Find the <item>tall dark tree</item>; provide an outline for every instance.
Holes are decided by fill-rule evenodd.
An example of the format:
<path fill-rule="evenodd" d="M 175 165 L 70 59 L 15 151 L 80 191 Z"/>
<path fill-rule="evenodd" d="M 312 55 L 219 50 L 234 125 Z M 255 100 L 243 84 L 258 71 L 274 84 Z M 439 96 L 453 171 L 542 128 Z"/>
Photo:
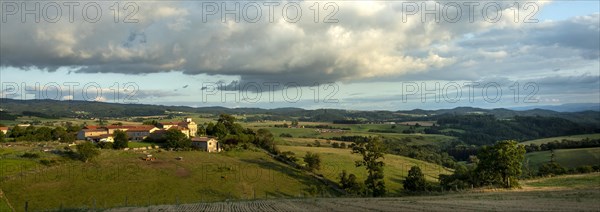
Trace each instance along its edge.
<path fill-rule="evenodd" d="M 307 163 L 306 167 L 308 171 L 320 170 L 321 159 L 319 155 L 317 153 L 307 152 L 305 156 L 303 158 L 304 162 Z"/>
<path fill-rule="evenodd" d="M 350 194 L 357 195 L 363 194 L 362 193 L 363 188 L 361 184 L 357 182 L 357 177 L 353 174 L 348 174 L 346 170 L 344 170 L 339 174 L 340 184 L 341 188 L 345 190 L 345 191 Z"/>
<path fill-rule="evenodd" d="M 260 147 L 272 153 L 276 153 L 277 149 L 275 143 L 273 134 L 268 130 L 266 129 L 260 129 L 256 131 L 255 139 L 256 138 L 255 144 L 259 147 Z"/>
<path fill-rule="evenodd" d="M 383 196 L 386 194 L 385 183 L 383 179 L 384 177 L 384 162 L 380 160 L 384 158 L 385 149 L 383 143 L 380 138 L 376 137 L 370 139 L 366 141 L 363 140 L 355 141 L 352 147 L 352 153 L 357 153 L 362 155 L 363 159 L 360 161 L 355 161 L 357 167 L 364 166 L 366 167 L 368 174 L 365 184 L 368 194 L 374 196 L 374 197 Z"/>
<path fill-rule="evenodd" d="M 515 141 L 508 140 L 506 141 L 501 141 L 492 146 L 484 146 L 479 152 L 477 156 L 479 163 L 475 171 L 479 176 L 480 182 L 486 184 L 498 184 L 507 188 L 514 187 L 518 187 L 518 178 L 522 172 L 522 163 L 524 159 L 525 149 L 524 145 L 520 145 Z"/>
<path fill-rule="evenodd" d="M 425 191 L 427 186 L 427 183 L 424 175 L 421 170 L 419 166 L 414 166 L 409 170 L 408 175 L 404 181 L 403 182 L 403 186 L 405 190 L 414 191 Z"/>
<path fill-rule="evenodd" d="M 128 142 L 129 139 L 127 134 L 126 133 L 126 132 L 120 130 L 116 130 L 113 134 L 114 139 L 113 148 L 116 149 L 123 149 L 128 147 Z"/>
<path fill-rule="evenodd" d="M 5 142 L 5 135 L 3 131 L 0 131 L 0 142 Z"/>

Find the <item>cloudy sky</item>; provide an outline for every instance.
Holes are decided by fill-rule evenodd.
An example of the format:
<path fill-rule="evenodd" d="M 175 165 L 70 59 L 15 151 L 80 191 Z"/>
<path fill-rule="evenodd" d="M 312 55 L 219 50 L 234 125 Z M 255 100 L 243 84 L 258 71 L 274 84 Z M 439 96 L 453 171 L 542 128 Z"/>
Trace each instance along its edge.
<path fill-rule="evenodd" d="M 597 1 L 358 1 L 319 1 L 123 1 L 116 4 L 110 1 L 59 2 L 45 1 L 2 1 L 0 31 L 0 76 L 2 97 L 21 99 L 39 98 L 193 106 L 264 107 L 336 108 L 366 110 L 398 110 L 418 108 L 429 109 L 465 106 L 489 108 L 600 102 L 600 5 Z"/>

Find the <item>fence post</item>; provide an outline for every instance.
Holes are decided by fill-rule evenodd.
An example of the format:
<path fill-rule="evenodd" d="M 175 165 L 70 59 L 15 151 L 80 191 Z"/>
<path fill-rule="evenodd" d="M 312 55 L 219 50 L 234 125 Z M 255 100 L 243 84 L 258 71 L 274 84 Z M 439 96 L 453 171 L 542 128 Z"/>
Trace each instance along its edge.
<path fill-rule="evenodd" d="M 25 212 L 28 212 L 28 201 L 26 201 L 25 206 Z"/>
<path fill-rule="evenodd" d="M 128 198 L 126 195 L 125 200 L 125 207 L 129 206 L 128 205 Z"/>

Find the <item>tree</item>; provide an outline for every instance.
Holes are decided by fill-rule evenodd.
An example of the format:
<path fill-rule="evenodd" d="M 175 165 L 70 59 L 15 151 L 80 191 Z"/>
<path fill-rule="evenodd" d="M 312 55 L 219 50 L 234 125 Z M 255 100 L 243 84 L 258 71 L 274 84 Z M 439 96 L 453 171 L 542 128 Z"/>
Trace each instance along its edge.
<path fill-rule="evenodd" d="M 559 164 L 555 162 L 548 162 L 541 165 L 538 170 L 538 175 L 540 176 L 544 176 L 559 175 L 564 174 L 568 171 L 566 169 Z"/>
<path fill-rule="evenodd" d="M 149 125 L 158 126 L 159 124 L 160 123 L 156 120 L 145 120 L 147 121 L 143 121 L 143 125 Z"/>
<path fill-rule="evenodd" d="M 291 125 L 293 127 L 298 127 L 298 120 L 292 120 Z"/>
<path fill-rule="evenodd" d="M 113 132 L 114 142 L 112 146 L 115 149 L 123 149 L 128 147 L 128 141 L 129 139 L 127 134 L 126 133 L 126 132 L 119 130 L 117 130 Z"/>
<path fill-rule="evenodd" d="M 243 132 L 243 128 L 240 124 L 234 123 L 236 122 L 236 118 L 234 116 L 227 114 L 221 114 L 217 122 L 217 126 L 220 122 L 221 125 L 222 123 L 225 128 L 225 133 L 223 136 L 227 135 L 228 134 L 232 134 L 236 135 L 244 133 Z"/>
<path fill-rule="evenodd" d="M 38 141 L 49 141 L 53 140 L 52 131 L 52 129 L 47 127 L 40 127 L 35 130 L 35 139 Z"/>
<path fill-rule="evenodd" d="M 197 130 L 197 136 L 203 136 L 207 134 L 206 127 L 204 124 L 200 124 L 202 125 L 198 125 Z"/>
<path fill-rule="evenodd" d="M 191 140 L 184 134 L 180 131 L 176 129 L 169 129 L 165 134 L 166 147 L 169 148 L 178 148 L 183 149 L 190 148 L 191 146 Z"/>
<path fill-rule="evenodd" d="M 0 131 L 0 142 L 5 142 L 5 136 L 4 132 Z"/>
<path fill-rule="evenodd" d="M 362 155 L 363 159 L 362 161 L 355 161 L 357 167 L 364 166 L 366 167 L 368 173 L 368 177 L 365 181 L 365 185 L 368 193 L 374 197 L 382 196 L 386 194 L 385 186 L 385 182 L 383 181 L 384 175 L 384 162 L 379 160 L 380 158 L 383 159 L 385 150 L 383 143 L 378 137 L 370 138 L 366 141 L 362 140 L 355 141 L 352 147 L 352 153 L 357 153 Z"/>
<path fill-rule="evenodd" d="M 222 139 L 229 134 L 227 129 L 226 126 L 222 123 L 217 123 L 213 128 L 213 135 L 219 138 L 220 139 Z"/>
<path fill-rule="evenodd" d="M 419 166 L 413 166 L 409 171 L 407 176 L 403 183 L 403 186 L 405 190 L 414 191 L 425 191 L 427 187 L 427 183 L 424 175 L 421 170 Z"/>
<path fill-rule="evenodd" d="M 95 145 L 90 142 L 85 142 L 81 144 L 78 144 L 76 147 L 80 160 L 81 160 L 87 163 L 90 160 L 96 157 L 100 154 L 100 151 L 97 149 Z"/>
<path fill-rule="evenodd" d="M 277 151 L 277 147 L 276 147 L 273 134 L 267 129 L 260 129 L 256 131 L 255 139 L 255 145 L 266 150 L 272 153 L 276 153 Z"/>
<path fill-rule="evenodd" d="M 518 187 L 518 182 L 517 178 L 522 174 L 522 163 L 524 159 L 525 149 L 523 145 L 518 145 L 517 141 L 506 140 L 508 141 L 501 141 L 492 146 L 486 146 L 481 149 L 476 157 L 480 160 L 476 170 L 479 175 L 479 182 L 481 183 L 490 184 L 495 183 L 507 188 L 514 187 Z"/>
<path fill-rule="evenodd" d="M 305 156 L 303 158 L 304 162 L 308 163 L 306 167 L 308 171 L 320 170 L 320 165 L 321 161 L 320 157 L 317 153 L 307 152 Z"/>
<path fill-rule="evenodd" d="M 25 130 L 21 127 L 19 125 L 15 125 L 11 130 L 9 134 L 9 137 L 14 138 L 20 137 L 25 135 Z"/>
<path fill-rule="evenodd" d="M 348 174 L 346 170 L 344 170 L 339 174 L 340 184 L 341 188 L 345 190 L 347 193 L 357 195 L 361 194 L 363 189 L 364 189 L 362 185 L 361 184 L 357 182 L 357 177 L 353 174 Z"/>
<path fill-rule="evenodd" d="M 348 147 L 347 146 L 345 142 L 343 142 L 340 144 L 340 148 L 344 149 Z"/>

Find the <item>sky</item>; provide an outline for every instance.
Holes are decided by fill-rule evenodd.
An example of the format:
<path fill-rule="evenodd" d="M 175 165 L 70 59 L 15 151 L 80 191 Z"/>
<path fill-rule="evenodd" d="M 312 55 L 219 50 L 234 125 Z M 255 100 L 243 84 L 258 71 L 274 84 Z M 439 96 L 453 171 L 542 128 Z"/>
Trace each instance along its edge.
<path fill-rule="evenodd" d="M 264 108 L 297 107 L 309 109 L 332 108 L 355 110 L 382 110 L 435 109 L 461 107 L 501 108 L 574 103 L 600 103 L 600 2 L 594 1 L 321 1 L 121 1 L 117 3 L 108 1 L 58 2 L 48 1 L 1 1 L 0 6 L 0 97 L 19 99 L 51 99 L 194 106 L 257 107 Z"/>

